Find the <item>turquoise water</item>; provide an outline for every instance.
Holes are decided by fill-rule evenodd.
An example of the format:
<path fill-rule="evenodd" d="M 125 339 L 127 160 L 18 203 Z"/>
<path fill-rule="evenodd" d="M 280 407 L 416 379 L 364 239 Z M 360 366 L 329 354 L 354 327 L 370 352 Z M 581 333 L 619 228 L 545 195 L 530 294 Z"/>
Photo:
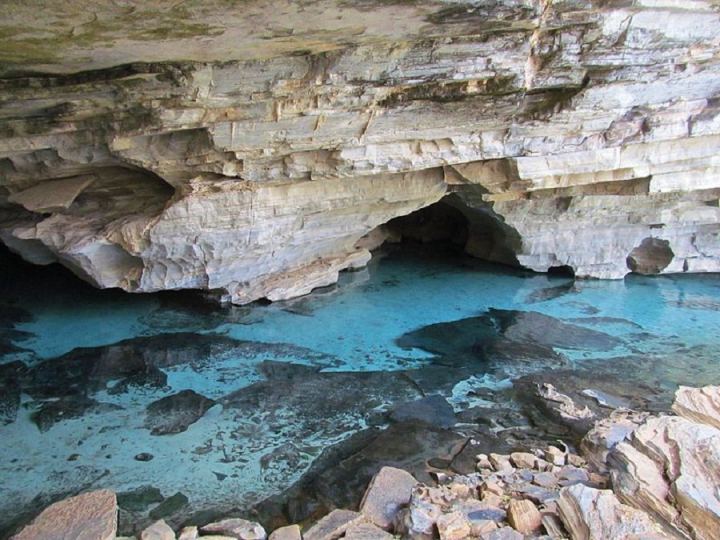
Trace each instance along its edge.
<path fill-rule="evenodd" d="M 523 412 L 511 390 L 514 380 L 568 370 L 582 374 L 589 386 L 592 372 L 649 388 L 653 405 L 661 409 L 677 384 L 708 384 L 720 382 L 720 277 L 716 275 L 647 277 L 632 276 L 622 281 L 574 281 L 568 277 L 540 275 L 487 264 L 437 250 L 405 246 L 378 253 L 366 270 L 343 274 L 339 284 L 294 301 L 245 307 L 221 307 L 190 293 L 139 295 L 94 290 L 58 269 L 29 267 L 3 254 L 0 382 L 4 390 L 0 405 L 0 530 L 9 530 L 20 507 L 31 513 L 51 500 L 84 489 L 107 486 L 124 493 L 150 486 L 161 494 L 150 503 L 126 503 L 120 519 L 127 531 L 146 521 L 160 499 L 174 497 L 184 513 L 250 507 L 272 494 L 281 492 L 302 476 L 322 451 L 369 427 L 388 425 L 385 413 L 396 404 L 439 392 L 457 411 L 496 404 Z M 153 457 L 146 462 L 135 458 L 144 453 Z"/>

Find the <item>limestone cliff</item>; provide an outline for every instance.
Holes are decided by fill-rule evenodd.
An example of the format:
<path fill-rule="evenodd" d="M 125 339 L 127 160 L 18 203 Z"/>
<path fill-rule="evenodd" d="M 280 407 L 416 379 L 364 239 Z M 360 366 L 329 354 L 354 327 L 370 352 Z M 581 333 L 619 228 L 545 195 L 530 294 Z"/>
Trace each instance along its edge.
<path fill-rule="evenodd" d="M 292 297 L 336 280 L 339 271 L 366 263 L 369 247 L 383 239 L 378 226 L 443 199 L 463 213 L 469 224 L 466 252 L 543 271 L 565 265 L 582 277 L 620 278 L 630 271 L 645 273 L 720 271 L 720 0 L 491 0 L 428 2 L 377 0 L 292 2 L 288 0 L 149 2 L 40 2 L 9 0 L 0 27 L 0 239 L 26 259 L 41 264 L 58 261 L 95 285 L 140 292 L 184 288 L 208 289 L 236 303 Z"/>

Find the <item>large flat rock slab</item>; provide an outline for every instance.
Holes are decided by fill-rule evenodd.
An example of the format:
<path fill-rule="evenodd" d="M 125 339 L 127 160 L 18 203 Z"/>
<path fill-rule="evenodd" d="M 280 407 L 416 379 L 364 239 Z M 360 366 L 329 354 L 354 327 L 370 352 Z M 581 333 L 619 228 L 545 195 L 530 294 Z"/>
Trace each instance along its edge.
<path fill-rule="evenodd" d="M 117 503 L 115 494 L 109 490 L 99 490 L 86 493 L 55 503 L 44 510 L 34 521 L 11 539 L 13 540 L 114 540 L 117 528 Z"/>
<path fill-rule="evenodd" d="M 95 180 L 95 175 L 83 175 L 74 177 L 46 182 L 19 192 L 14 193 L 8 197 L 8 201 L 18 204 L 31 211 L 46 213 L 69 208 L 79 194 Z"/>

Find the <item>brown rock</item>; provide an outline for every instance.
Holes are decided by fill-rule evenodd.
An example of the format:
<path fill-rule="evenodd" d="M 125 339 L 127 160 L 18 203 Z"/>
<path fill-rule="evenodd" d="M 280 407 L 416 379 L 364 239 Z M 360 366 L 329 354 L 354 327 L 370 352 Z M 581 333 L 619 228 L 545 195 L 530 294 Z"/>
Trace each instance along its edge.
<path fill-rule="evenodd" d="M 483 540 L 523 540 L 523 535 L 516 531 L 511 527 L 506 526 L 482 535 L 481 538 Z"/>
<path fill-rule="evenodd" d="M 196 540 L 199 538 L 199 534 L 198 527 L 194 526 L 189 526 L 183 528 L 180 532 L 179 537 L 178 535 L 178 540 Z"/>
<path fill-rule="evenodd" d="M 307 531 L 303 535 L 304 540 L 334 540 L 341 537 L 350 526 L 363 522 L 366 518 L 363 514 L 347 510 L 336 509 L 331 512 L 320 520 Z"/>
<path fill-rule="evenodd" d="M 565 465 L 566 461 L 566 456 L 565 452 L 554 446 L 549 446 L 546 450 L 544 454 L 546 460 L 554 465 L 559 466 Z"/>
<path fill-rule="evenodd" d="M 489 454 L 489 460 L 493 467 L 495 471 L 501 472 L 502 471 L 510 471 L 515 470 L 511 463 L 509 456 L 493 453 Z"/>
<path fill-rule="evenodd" d="M 56 503 L 47 508 L 18 534 L 14 536 L 12 540 L 53 540 L 62 539 L 85 540 L 110 540 L 115 538 L 117 526 L 117 504 L 115 494 L 108 490 L 100 490 L 82 494 Z"/>
<path fill-rule="evenodd" d="M 498 525 L 496 521 L 488 519 L 483 520 L 475 520 L 471 522 L 471 535 L 477 537 L 489 533 L 498 529 Z"/>
<path fill-rule="evenodd" d="M 510 459 L 513 465 L 518 468 L 527 469 L 532 469 L 536 467 L 537 461 L 537 457 L 530 453 L 526 452 L 515 452 L 510 454 Z"/>
<path fill-rule="evenodd" d="M 407 472 L 393 467 L 383 467 L 374 477 L 366 491 L 360 506 L 360 511 L 369 521 L 386 530 L 391 528 L 396 514 L 401 507 L 409 503 L 413 487 L 417 484 L 417 480 Z"/>
<path fill-rule="evenodd" d="M 349 526 L 343 538 L 346 540 L 391 540 L 395 537 L 372 523 L 360 523 Z"/>
<path fill-rule="evenodd" d="M 528 500 L 520 500 L 514 499 L 510 501 L 508 509 L 508 521 L 511 526 L 519 532 L 523 534 L 531 534 L 537 532 L 542 526 L 542 517 L 535 504 Z"/>
<path fill-rule="evenodd" d="M 441 540 L 462 540 L 468 537 L 471 532 L 471 525 L 468 519 L 460 512 L 455 511 L 443 514 L 438 518 L 436 523 Z"/>
<path fill-rule="evenodd" d="M 675 399 L 671 409 L 678 415 L 692 421 L 704 424 L 720 429 L 720 386 L 708 386 L 701 388 L 696 388 L 680 386 L 675 394 Z"/>
<path fill-rule="evenodd" d="M 567 534 L 558 515 L 548 512 L 542 512 L 542 523 L 545 530 L 551 538 L 556 539 L 566 538 Z"/>
<path fill-rule="evenodd" d="M 174 532 L 164 520 L 159 520 L 154 523 L 142 531 L 140 535 L 140 540 L 175 540 L 176 537 Z"/>
<path fill-rule="evenodd" d="M 553 474 L 549 472 L 541 472 L 533 474 L 533 484 L 541 487 L 550 489 L 558 486 L 558 478 Z"/>
<path fill-rule="evenodd" d="M 241 540 L 264 540 L 267 536 L 263 527 L 258 523 L 240 518 L 230 518 L 203 526 L 200 530 L 204 533 L 217 533 Z"/>
<path fill-rule="evenodd" d="M 295 524 L 279 528 L 272 532 L 269 537 L 269 540 L 302 540 L 302 536 L 301 531 L 299 526 Z"/>

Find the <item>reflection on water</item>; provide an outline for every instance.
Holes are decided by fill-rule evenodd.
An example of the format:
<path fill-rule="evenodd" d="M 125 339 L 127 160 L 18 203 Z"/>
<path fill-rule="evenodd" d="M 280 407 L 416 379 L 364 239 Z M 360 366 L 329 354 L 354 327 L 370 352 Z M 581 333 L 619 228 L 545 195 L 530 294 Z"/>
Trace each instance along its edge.
<path fill-rule="evenodd" d="M 497 448 L 555 434 L 516 390 L 541 381 L 563 381 L 588 394 L 662 410 L 677 384 L 718 383 L 720 279 L 716 276 L 630 277 L 623 281 L 576 281 L 513 270 L 446 253 L 405 246 L 379 253 L 366 270 L 344 274 L 339 284 L 293 301 L 246 307 L 218 306 L 193 293 L 137 295 L 95 290 L 56 268 L 34 268 L 2 253 L 0 320 L 0 438 L 3 456 L 0 466 L 0 531 L 19 521 L 18 508 L 31 513 L 54 499 L 84 489 L 107 486 L 121 493 L 121 529 L 128 531 L 160 516 L 179 523 L 179 516 L 252 507 L 267 516 L 277 516 L 280 505 L 289 520 L 312 515 L 322 499 L 350 505 L 378 461 L 402 464 L 422 475 L 427 459 L 458 470 L 475 448 L 451 453 L 469 440 Z M 419 406 L 422 417 L 406 419 L 407 413 L 387 415 L 394 406 L 436 394 L 444 396 L 454 407 L 459 424 L 448 430 L 446 417 Z"/>

